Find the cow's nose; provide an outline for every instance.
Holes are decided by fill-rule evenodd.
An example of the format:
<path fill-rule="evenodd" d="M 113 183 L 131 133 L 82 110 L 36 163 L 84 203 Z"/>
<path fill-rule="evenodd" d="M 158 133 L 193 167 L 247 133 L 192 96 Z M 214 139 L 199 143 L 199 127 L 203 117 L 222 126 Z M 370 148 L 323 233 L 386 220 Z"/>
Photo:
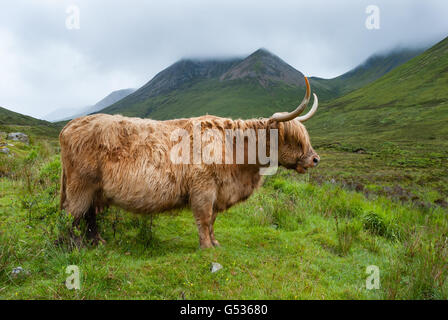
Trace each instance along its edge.
<path fill-rule="evenodd" d="M 318 164 L 320 159 L 317 157 L 315 157 L 314 156 L 313 161 L 316 167 Z"/>

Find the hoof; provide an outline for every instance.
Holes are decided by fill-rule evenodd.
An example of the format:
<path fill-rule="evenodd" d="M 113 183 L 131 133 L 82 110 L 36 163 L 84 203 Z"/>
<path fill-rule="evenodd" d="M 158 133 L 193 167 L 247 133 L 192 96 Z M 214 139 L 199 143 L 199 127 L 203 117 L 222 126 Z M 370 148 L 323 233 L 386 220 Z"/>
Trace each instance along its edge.
<path fill-rule="evenodd" d="M 90 241 L 92 245 L 92 246 L 96 246 L 100 243 L 104 245 L 107 243 L 100 235 L 95 235 L 97 236 L 93 237 Z"/>
<path fill-rule="evenodd" d="M 205 249 L 212 248 L 214 247 L 212 243 L 210 242 L 206 242 L 208 243 L 201 243 L 200 245 L 200 249 Z"/>
<path fill-rule="evenodd" d="M 70 248 L 75 249 L 73 248 L 77 248 L 79 249 L 84 247 L 84 246 L 83 242 L 82 237 L 78 236 L 76 237 L 71 237 L 70 242 Z"/>

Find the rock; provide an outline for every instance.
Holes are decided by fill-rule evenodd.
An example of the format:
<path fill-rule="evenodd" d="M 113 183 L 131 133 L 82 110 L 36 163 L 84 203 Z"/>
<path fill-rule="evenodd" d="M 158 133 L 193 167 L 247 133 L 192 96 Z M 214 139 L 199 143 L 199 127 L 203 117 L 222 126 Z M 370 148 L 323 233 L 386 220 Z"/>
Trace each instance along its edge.
<path fill-rule="evenodd" d="M 14 268 L 11 273 L 11 276 L 14 278 L 18 277 L 20 275 L 28 275 L 29 273 L 30 272 L 23 269 L 23 268 L 19 266 L 19 267 Z"/>
<path fill-rule="evenodd" d="M 334 184 L 336 183 L 335 179 L 331 179 L 330 181 L 333 185 Z"/>
<path fill-rule="evenodd" d="M 12 274 L 18 274 L 24 271 L 24 270 L 23 268 L 19 266 L 20 267 L 17 267 L 12 270 Z"/>
<path fill-rule="evenodd" d="M 19 141 L 24 143 L 29 144 L 29 137 L 25 134 L 20 132 L 17 132 L 13 133 L 9 133 L 7 137 L 8 140 Z"/>
<path fill-rule="evenodd" d="M 10 149 L 6 147 L 0 147 L 0 153 L 6 154 L 10 154 Z"/>
<path fill-rule="evenodd" d="M 213 262 L 211 266 L 211 272 L 214 273 L 222 269 L 224 267 L 220 264 L 215 262 Z"/>

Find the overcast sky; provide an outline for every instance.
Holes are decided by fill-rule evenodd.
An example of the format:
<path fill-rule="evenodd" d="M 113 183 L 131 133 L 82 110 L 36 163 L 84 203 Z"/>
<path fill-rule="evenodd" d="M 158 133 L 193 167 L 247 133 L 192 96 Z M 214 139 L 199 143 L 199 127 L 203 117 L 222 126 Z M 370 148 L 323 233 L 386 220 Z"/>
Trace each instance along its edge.
<path fill-rule="evenodd" d="M 448 36 L 448 0 L 359 0 L 265 1 L 227 0 L 223 1 L 173 0 L 154 1 L 132 0 L 115 1 L 111 0 L 3 0 L 0 12 L 0 105 L 14 111 L 38 117 L 42 117 L 55 109 L 78 108 L 93 104 L 114 90 L 142 86 L 157 73 L 183 57 L 222 57 L 245 56 L 261 47 L 268 49 L 306 75 L 329 78 L 342 74 L 362 62 L 371 55 L 398 47 L 411 47 L 428 46 Z M 375 4 L 380 10 L 380 29 L 367 30 L 365 23 L 368 16 L 366 7 Z M 66 20 L 72 17 L 73 11 L 66 12 L 70 4 L 79 7 L 79 29 L 67 29 Z"/>

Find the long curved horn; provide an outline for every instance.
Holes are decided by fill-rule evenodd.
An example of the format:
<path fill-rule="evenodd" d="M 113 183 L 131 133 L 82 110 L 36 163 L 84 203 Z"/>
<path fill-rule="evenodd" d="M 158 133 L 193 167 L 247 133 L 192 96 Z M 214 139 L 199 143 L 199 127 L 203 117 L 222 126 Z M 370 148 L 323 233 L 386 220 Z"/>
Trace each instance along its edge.
<path fill-rule="evenodd" d="M 313 105 L 311 109 L 306 115 L 299 117 L 298 117 L 295 119 L 301 122 L 304 122 L 311 118 L 315 113 L 317 111 L 318 105 L 318 100 L 317 95 L 313 93 L 314 99 Z"/>
<path fill-rule="evenodd" d="M 310 99 L 311 93 L 310 85 L 308 80 L 307 77 L 304 77 L 306 85 L 306 93 L 304 98 L 299 106 L 293 111 L 289 113 L 275 113 L 270 119 L 274 121 L 281 122 L 292 120 L 298 116 L 304 111 L 308 104 Z"/>

